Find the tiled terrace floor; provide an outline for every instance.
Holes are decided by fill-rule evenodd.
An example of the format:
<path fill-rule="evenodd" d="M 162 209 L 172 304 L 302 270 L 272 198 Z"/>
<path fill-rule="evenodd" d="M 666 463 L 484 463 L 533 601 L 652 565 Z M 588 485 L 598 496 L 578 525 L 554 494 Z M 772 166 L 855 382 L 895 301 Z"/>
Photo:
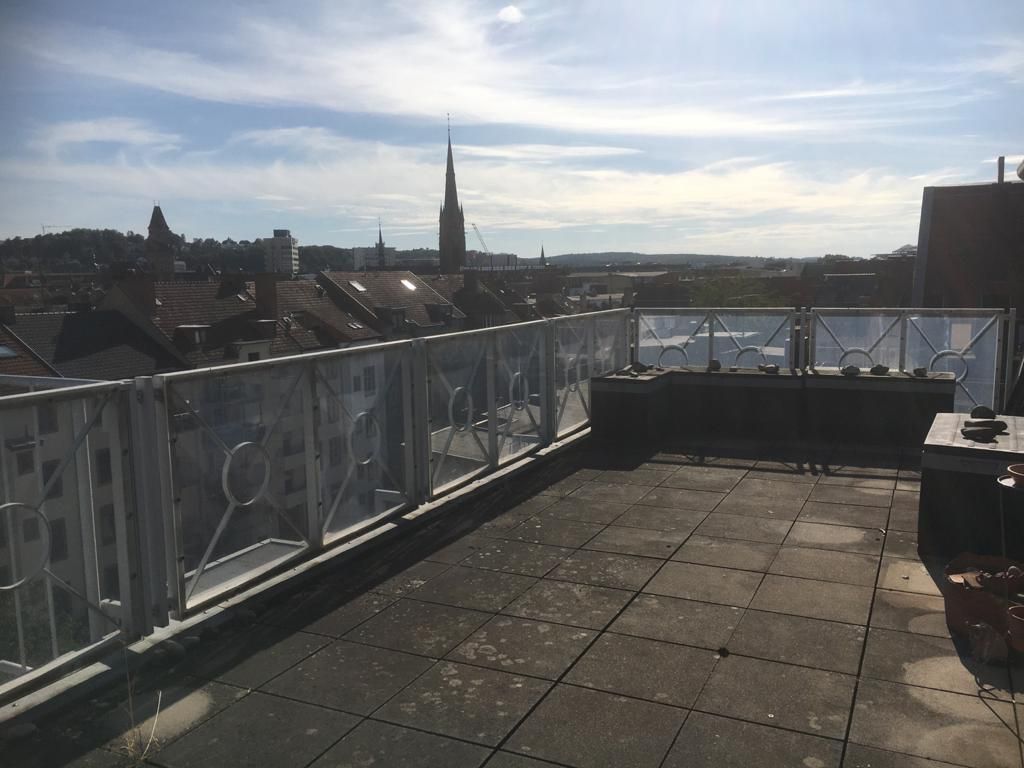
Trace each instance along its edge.
<path fill-rule="evenodd" d="M 825 466 L 659 453 L 610 465 L 603 453 L 576 451 L 401 539 L 321 576 L 315 587 L 239 612 L 231 629 L 200 638 L 175 665 L 148 670 L 135 684 L 134 709 L 149 763 L 172 768 L 207 766 L 405 766 L 535 768 L 547 766 L 675 768 L 762 766 L 914 768 L 952 764 L 992 768 L 1021 765 L 1016 694 L 1005 671 L 961 658 L 947 634 L 938 588 L 916 552 L 917 472 L 863 461 Z M 123 690 L 38 724 L 36 732 L 0 750 L 2 765 L 124 766 L 128 719 Z M 161 712 L 155 730 L 150 719 L 161 691 Z"/>

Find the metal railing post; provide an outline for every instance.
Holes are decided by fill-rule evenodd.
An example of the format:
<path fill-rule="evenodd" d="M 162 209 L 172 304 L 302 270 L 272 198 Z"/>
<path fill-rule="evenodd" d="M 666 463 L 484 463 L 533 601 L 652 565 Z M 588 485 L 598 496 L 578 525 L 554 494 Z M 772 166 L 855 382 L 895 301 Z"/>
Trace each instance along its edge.
<path fill-rule="evenodd" d="M 1014 384 L 1015 354 L 1016 310 L 1011 307 L 1005 318 L 1006 326 L 1005 343 L 999 351 L 1003 361 L 1003 389 L 1000 410 L 1006 411 Z"/>
<path fill-rule="evenodd" d="M 413 409 L 412 430 L 406 439 L 412 441 L 414 448 L 415 488 L 414 503 L 423 503 L 432 497 L 432 475 L 431 422 L 429 407 L 429 397 L 430 379 L 426 345 L 422 339 L 416 339 L 411 342 L 411 374 Z"/>
<path fill-rule="evenodd" d="M 556 422 L 557 404 L 555 378 L 556 374 L 555 361 L 555 328 L 552 320 L 547 320 L 542 327 L 542 332 L 539 371 L 540 371 L 540 390 L 539 394 L 541 409 L 542 444 L 547 445 L 555 441 L 557 434 L 557 426 Z"/>
<path fill-rule="evenodd" d="M 306 480 L 307 541 L 316 552 L 323 548 L 324 533 L 323 528 L 324 506 L 321 482 L 321 445 L 319 439 L 319 398 L 317 384 L 317 370 L 315 361 L 308 361 L 305 366 L 308 378 L 307 387 L 303 401 L 303 428 Z"/>
<path fill-rule="evenodd" d="M 172 600 L 170 615 L 179 620 L 185 616 L 187 608 L 184 567 L 184 535 L 180 511 L 181 499 L 177 495 L 174 483 L 172 453 L 172 441 L 176 439 L 171 437 L 169 422 L 169 393 L 166 382 L 159 376 L 154 376 L 152 382 L 155 437 L 154 444 L 159 457 L 157 464 L 160 481 L 160 495 L 163 513 L 166 570 L 169 590 Z"/>
<path fill-rule="evenodd" d="M 498 448 L 496 392 L 496 380 L 498 360 L 497 338 L 498 330 L 487 334 L 485 361 L 486 367 L 486 387 L 488 406 L 488 462 L 490 471 L 494 471 L 498 465 Z"/>
<path fill-rule="evenodd" d="M 909 313 L 901 310 L 899 323 L 900 325 L 899 350 L 899 370 L 901 373 L 906 371 L 907 338 L 909 330 Z"/>

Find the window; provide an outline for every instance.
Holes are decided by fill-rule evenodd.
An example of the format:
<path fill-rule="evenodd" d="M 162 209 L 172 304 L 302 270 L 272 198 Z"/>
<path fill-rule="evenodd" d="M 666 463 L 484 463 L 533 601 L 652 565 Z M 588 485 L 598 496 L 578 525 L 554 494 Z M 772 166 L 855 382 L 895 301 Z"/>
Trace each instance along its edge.
<path fill-rule="evenodd" d="M 116 524 L 113 504 L 107 504 L 100 507 L 99 514 L 100 532 L 101 544 L 108 545 L 115 543 L 116 539 Z"/>
<path fill-rule="evenodd" d="M 103 578 L 102 597 L 116 600 L 120 598 L 120 589 L 118 568 L 117 564 L 113 564 L 106 567 L 103 572 Z"/>
<path fill-rule="evenodd" d="M 359 292 L 366 292 L 367 289 L 360 282 L 353 280 L 349 281 L 349 283 L 352 288 Z"/>
<path fill-rule="evenodd" d="M 340 407 L 337 401 L 332 397 L 328 397 L 327 401 L 328 423 L 336 423 L 340 417 Z"/>
<path fill-rule="evenodd" d="M 363 379 L 364 388 L 367 393 L 371 393 L 375 391 L 375 367 L 369 366 L 364 368 Z"/>
<path fill-rule="evenodd" d="M 349 328 L 359 330 L 357 329 L 362 329 L 364 326 L 360 323 L 354 321 L 347 323 L 347 324 Z"/>
<path fill-rule="evenodd" d="M 58 431 L 59 427 L 57 410 L 55 406 L 51 404 L 37 405 L 37 415 L 40 434 L 51 434 Z"/>
<path fill-rule="evenodd" d="M 23 541 L 27 543 L 38 540 L 40 537 L 39 526 L 39 521 L 37 517 L 34 516 L 29 518 L 23 519 L 22 526 Z"/>
<path fill-rule="evenodd" d="M 68 548 L 66 524 L 64 519 L 55 519 L 50 522 L 51 535 L 50 560 L 54 563 L 66 560 L 68 556 Z"/>
<path fill-rule="evenodd" d="M 247 361 L 256 361 L 260 360 L 260 352 L 249 352 L 247 355 Z"/>
<path fill-rule="evenodd" d="M 328 446 L 329 460 L 330 466 L 337 466 L 341 464 L 342 460 L 342 441 L 341 437 L 332 437 L 329 441 Z"/>
<path fill-rule="evenodd" d="M 95 451 L 96 480 L 97 484 L 101 486 L 110 484 L 112 479 L 111 458 L 110 448 L 102 448 Z"/>
<path fill-rule="evenodd" d="M 60 460 L 51 460 L 43 462 L 42 467 L 43 481 L 45 486 L 48 483 L 60 464 Z M 50 499 L 57 498 L 63 495 L 63 478 L 59 476 L 50 489 L 45 499 Z"/>
<path fill-rule="evenodd" d="M 10 568 L 5 565 L 0 565 L 0 583 L 7 584 L 11 584 L 11 575 Z"/>
<path fill-rule="evenodd" d="M 0 345 L 0 359 L 6 359 L 10 358 L 17 357 L 17 352 L 10 347 L 5 345 Z"/>
<path fill-rule="evenodd" d="M 403 279 L 399 282 L 406 288 L 411 291 L 417 290 L 416 285 L 411 282 L 411 281 L 407 279 Z"/>
<path fill-rule="evenodd" d="M 352 388 L 353 392 L 359 392 L 362 390 L 362 386 L 361 377 L 357 375 L 353 377 L 353 384 Z"/>
<path fill-rule="evenodd" d="M 366 472 L 366 465 L 361 464 L 357 464 L 356 470 L 357 479 L 361 480 L 365 478 Z"/>
<path fill-rule="evenodd" d="M 34 456 L 31 449 L 26 449 L 16 452 L 17 470 L 17 474 L 21 476 L 29 474 L 34 471 Z"/>

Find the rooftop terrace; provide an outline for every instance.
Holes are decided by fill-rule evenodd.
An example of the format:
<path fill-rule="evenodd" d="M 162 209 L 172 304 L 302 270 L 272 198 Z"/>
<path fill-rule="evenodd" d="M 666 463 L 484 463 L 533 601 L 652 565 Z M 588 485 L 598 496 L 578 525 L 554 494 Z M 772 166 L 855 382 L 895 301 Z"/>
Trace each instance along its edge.
<path fill-rule="evenodd" d="M 708 456 L 683 450 L 619 456 L 584 445 L 447 512 L 443 521 L 326 569 L 271 602 L 232 609 L 232 622 L 182 642 L 187 652 L 153 661 L 134 678 L 133 706 L 128 708 L 126 684 L 70 711 L 58 711 L 23 738 L 3 745 L 4 764 L 23 766 L 116 766 L 132 764 L 126 749 L 159 766 L 473 766 L 539 768 L 546 766 L 846 766 L 1020 766 L 1018 675 L 976 664 L 949 640 L 932 564 L 919 560 L 915 541 L 919 474 L 894 456 L 828 456 L 793 463 L 771 447 L 738 458 L 722 444 Z"/>

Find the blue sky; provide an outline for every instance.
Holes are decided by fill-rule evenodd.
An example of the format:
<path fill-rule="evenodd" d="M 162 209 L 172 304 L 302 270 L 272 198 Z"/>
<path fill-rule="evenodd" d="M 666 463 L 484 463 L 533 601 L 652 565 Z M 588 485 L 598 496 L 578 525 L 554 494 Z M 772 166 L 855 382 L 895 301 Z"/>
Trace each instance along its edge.
<path fill-rule="evenodd" d="M 916 241 L 922 186 L 992 180 L 999 153 L 1016 166 L 1024 149 L 1024 2 L 857 2 L 523 2 L 513 5 L 465 0 L 402 2 L 68 2 L 7 0 L 0 9 L 0 94 L 6 107 L 0 141 L 0 237 L 37 234 L 41 224 L 145 230 L 152 201 L 160 200 L 171 227 L 189 237 L 254 239 L 286 226 L 304 243 L 369 245 L 381 217 L 389 245 L 437 247 L 437 213 L 443 190 L 446 113 L 451 113 L 458 182 L 468 222 L 477 223 L 492 250 L 529 256 L 570 251 L 625 250 L 807 257 L 835 251 L 863 257 Z"/>

